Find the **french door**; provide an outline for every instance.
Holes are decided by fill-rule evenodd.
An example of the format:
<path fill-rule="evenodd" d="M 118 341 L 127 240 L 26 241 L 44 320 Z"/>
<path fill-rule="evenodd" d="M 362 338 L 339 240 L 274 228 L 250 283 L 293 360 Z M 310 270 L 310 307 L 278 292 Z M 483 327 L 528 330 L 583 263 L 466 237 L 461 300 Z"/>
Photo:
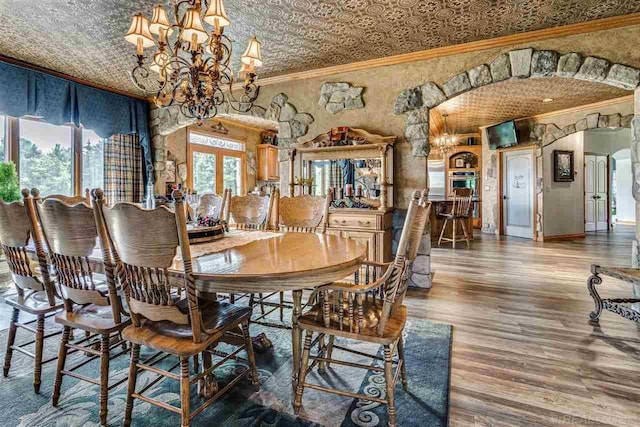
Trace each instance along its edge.
<path fill-rule="evenodd" d="M 200 194 L 211 192 L 218 194 L 222 194 L 225 188 L 230 188 L 233 195 L 242 195 L 246 193 L 245 184 L 245 153 L 239 151 L 229 150 L 201 145 L 189 144 L 188 152 L 188 179 L 189 187 L 195 190 Z"/>
<path fill-rule="evenodd" d="M 585 154 L 585 231 L 599 231 L 608 230 L 608 155 Z"/>

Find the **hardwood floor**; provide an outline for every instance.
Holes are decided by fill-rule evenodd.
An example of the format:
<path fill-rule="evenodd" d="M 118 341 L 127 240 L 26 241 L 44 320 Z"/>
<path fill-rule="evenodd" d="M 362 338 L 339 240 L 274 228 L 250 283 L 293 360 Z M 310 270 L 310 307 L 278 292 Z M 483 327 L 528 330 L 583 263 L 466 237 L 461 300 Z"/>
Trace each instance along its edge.
<path fill-rule="evenodd" d="M 587 318 L 594 305 L 586 287 L 590 263 L 630 266 L 633 227 L 627 227 L 613 233 L 590 234 L 583 239 L 542 243 L 528 240 L 479 234 L 470 249 L 433 248 L 432 263 L 436 273 L 433 288 L 429 291 L 411 290 L 406 302 L 410 315 L 454 325 L 450 404 L 450 422 L 451 426 L 608 425 L 627 426 L 640 424 L 640 330 L 634 323 L 608 312 L 603 313 L 599 327 L 590 325 Z M 624 297 L 631 294 L 630 285 L 604 277 L 600 295 Z"/>

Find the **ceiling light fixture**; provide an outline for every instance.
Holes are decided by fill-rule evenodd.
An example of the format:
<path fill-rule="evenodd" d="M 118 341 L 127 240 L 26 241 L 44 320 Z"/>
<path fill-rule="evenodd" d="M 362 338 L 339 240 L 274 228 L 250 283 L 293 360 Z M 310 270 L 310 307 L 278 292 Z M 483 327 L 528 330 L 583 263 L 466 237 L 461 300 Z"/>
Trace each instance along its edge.
<path fill-rule="evenodd" d="M 432 145 L 439 150 L 443 157 L 446 157 L 447 154 L 452 151 L 457 144 L 457 140 L 455 136 L 449 134 L 448 131 L 447 119 L 448 115 L 443 113 L 444 125 L 444 132 L 433 141 Z"/>
<path fill-rule="evenodd" d="M 542 102 L 545 103 L 549 103 L 554 101 L 554 99 L 552 98 L 546 98 L 542 99 Z"/>
<path fill-rule="evenodd" d="M 229 26 L 230 21 L 224 9 L 223 0 L 182 0 L 175 2 L 173 9 L 174 25 L 170 22 L 168 14 L 161 5 L 154 6 L 151 23 L 141 12 L 135 15 L 125 39 L 136 46 L 137 64 L 130 73 L 134 84 L 143 91 L 148 91 L 140 80 L 149 77 L 149 70 L 158 74 L 159 89 L 154 97 L 155 104 L 159 107 L 179 105 L 183 114 L 199 122 L 216 116 L 221 105 L 226 102 L 236 111 L 245 112 L 250 110 L 258 96 L 259 88 L 256 84 L 256 68 L 263 64 L 259 42 L 255 36 L 250 39 L 247 48 L 241 58 L 240 79 L 244 79 L 243 93 L 237 100 L 233 94 L 234 74 L 229 65 L 232 53 L 232 41 L 224 34 L 224 27 Z M 149 68 L 145 63 L 144 48 L 157 47 L 157 51 L 153 53 Z"/>

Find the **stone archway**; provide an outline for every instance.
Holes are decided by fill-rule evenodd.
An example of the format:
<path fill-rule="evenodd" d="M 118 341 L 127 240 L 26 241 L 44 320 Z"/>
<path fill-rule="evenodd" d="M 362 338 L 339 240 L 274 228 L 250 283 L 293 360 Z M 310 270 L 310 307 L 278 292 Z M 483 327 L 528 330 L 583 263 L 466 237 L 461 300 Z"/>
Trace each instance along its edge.
<path fill-rule="evenodd" d="M 488 64 L 480 64 L 450 78 L 441 87 L 434 82 L 428 82 L 422 85 L 406 89 L 399 94 L 394 105 L 394 113 L 398 115 L 407 113 L 405 125 L 405 137 L 412 146 L 413 155 L 419 157 L 428 157 L 430 149 L 429 142 L 429 111 L 444 102 L 461 94 L 483 86 L 511 79 L 543 78 L 553 76 L 571 78 L 605 84 L 628 90 L 635 90 L 640 83 L 640 69 L 617 63 L 612 63 L 606 59 L 583 55 L 573 52 L 563 54 L 552 50 L 536 50 L 532 48 L 525 48 L 511 51 L 498 56 Z"/>
<path fill-rule="evenodd" d="M 240 116 L 250 116 L 274 122 L 278 128 L 278 139 L 283 150 L 296 143 L 298 138 L 307 134 L 309 125 L 315 120 L 310 114 L 298 111 L 294 105 L 288 101 L 288 95 L 279 92 L 272 100 L 268 109 L 254 104 L 250 110 L 244 113 L 233 110 L 226 104 L 219 111 L 220 117 L 229 118 Z M 165 167 L 167 159 L 167 136 L 180 129 L 196 123 L 195 119 L 187 117 L 182 113 L 178 105 L 165 107 L 152 109 L 150 113 L 150 127 L 151 143 L 153 154 L 154 172 L 156 180 L 165 173 Z"/>

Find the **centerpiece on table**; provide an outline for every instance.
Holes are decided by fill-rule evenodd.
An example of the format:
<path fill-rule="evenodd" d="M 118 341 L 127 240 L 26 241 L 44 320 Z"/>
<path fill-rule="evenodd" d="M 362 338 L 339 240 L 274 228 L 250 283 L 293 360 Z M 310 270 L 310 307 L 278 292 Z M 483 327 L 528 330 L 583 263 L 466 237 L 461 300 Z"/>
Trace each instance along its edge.
<path fill-rule="evenodd" d="M 191 209 L 190 214 L 192 220 L 187 228 L 190 244 L 209 242 L 223 238 L 225 233 L 228 229 L 226 221 L 220 218 L 220 213 L 216 216 L 197 215 L 197 211 L 200 204 L 201 197 L 193 190 L 185 195 L 185 199 L 188 205 Z"/>

